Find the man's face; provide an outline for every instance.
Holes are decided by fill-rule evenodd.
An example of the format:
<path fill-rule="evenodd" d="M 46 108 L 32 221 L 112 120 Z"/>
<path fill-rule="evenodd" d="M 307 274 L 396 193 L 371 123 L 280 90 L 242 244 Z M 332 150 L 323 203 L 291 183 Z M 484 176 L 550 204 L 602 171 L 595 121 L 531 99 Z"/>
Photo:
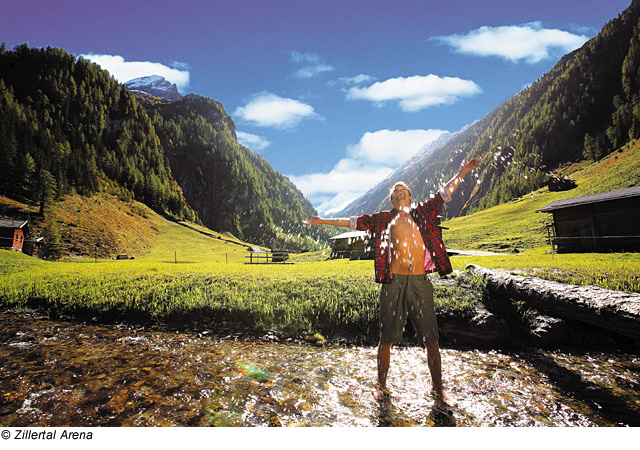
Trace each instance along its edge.
<path fill-rule="evenodd" d="M 399 185 L 394 188 L 394 189 L 391 195 L 391 204 L 396 208 L 406 206 L 410 206 L 412 199 L 411 195 L 408 189 L 405 186 Z"/>

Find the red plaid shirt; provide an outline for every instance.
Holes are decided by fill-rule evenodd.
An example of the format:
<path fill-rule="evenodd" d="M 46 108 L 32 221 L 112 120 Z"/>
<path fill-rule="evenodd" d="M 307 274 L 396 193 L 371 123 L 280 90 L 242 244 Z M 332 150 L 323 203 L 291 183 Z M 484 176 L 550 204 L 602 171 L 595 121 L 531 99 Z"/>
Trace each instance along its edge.
<path fill-rule="evenodd" d="M 412 208 L 410 214 L 418 227 L 427 250 L 436 269 L 425 267 L 426 274 L 437 271 L 442 278 L 452 272 L 452 266 L 442 239 L 441 233 L 436 223 L 437 217 L 441 211 L 445 201 L 442 196 L 447 194 L 440 191 L 436 195 Z M 370 215 L 366 214 L 350 218 L 350 228 L 367 231 L 373 235 L 374 241 L 374 257 L 375 281 L 379 283 L 392 283 L 390 264 L 391 260 L 389 240 L 390 236 L 389 224 L 398 213 L 394 210 L 384 211 Z M 425 258 L 426 267 L 430 261 Z"/>

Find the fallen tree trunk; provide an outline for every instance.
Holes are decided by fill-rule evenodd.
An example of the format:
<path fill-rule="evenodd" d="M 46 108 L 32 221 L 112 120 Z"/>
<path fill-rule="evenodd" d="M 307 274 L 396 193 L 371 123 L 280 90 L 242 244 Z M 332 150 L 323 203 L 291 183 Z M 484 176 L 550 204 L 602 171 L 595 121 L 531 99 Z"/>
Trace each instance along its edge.
<path fill-rule="evenodd" d="M 640 340 L 640 294 L 621 291 L 613 291 L 594 286 L 578 286 L 549 281 L 534 277 L 519 276 L 500 271 L 486 269 L 470 263 L 466 268 L 485 278 L 489 295 L 499 295 L 526 302 L 532 306 L 546 311 L 552 315 L 579 321 L 607 329 L 628 337 Z"/>

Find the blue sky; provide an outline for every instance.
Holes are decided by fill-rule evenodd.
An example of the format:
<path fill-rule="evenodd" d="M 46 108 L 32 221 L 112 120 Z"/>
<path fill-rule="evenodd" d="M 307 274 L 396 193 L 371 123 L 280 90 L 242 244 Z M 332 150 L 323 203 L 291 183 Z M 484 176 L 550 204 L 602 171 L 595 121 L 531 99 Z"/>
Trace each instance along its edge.
<path fill-rule="evenodd" d="M 98 63 L 121 82 L 144 75 L 160 74 L 178 85 L 180 93 L 197 93 L 220 101 L 236 122 L 239 141 L 265 157 L 275 169 L 288 176 L 316 206 L 327 210 L 363 193 L 444 131 L 454 132 L 480 118 L 549 70 L 561 57 L 597 34 L 603 26 L 629 6 L 632 0 L 532 0 L 520 2 L 509 0 L 338 0 L 263 0 L 155 1 L 3 0 L 0 6 L 0 39 L 9 48 L 26 42 L 33 47 L 58 47 Z"/>

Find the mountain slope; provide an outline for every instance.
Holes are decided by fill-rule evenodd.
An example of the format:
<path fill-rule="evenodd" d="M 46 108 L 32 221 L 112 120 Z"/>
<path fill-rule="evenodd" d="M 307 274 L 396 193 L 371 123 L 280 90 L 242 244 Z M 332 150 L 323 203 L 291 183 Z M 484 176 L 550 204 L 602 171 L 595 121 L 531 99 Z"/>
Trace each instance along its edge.
<path fill-rule="evenodd" d="M 129 90 L 135 93 L 138 92 L 146 93 L 152 96 L 158 97 L 166 100 L 173 101 L 182 97 L 178 90 L 176 85 L 171 83 L 161 76 L 155 75 L 132 79 L 124 83 L 124 86 Z"/>
<path fill-rule="evenodd" d="M 402 179 L 411 186 L 416 199 L 426 198 L 456 173 L 463 159 L 478 158 L 477 181 L 468 177 L 445 210 L 445 216 L 455 216 L 487 208 L 519 197 L 544 185 L 561 165 L 587 158 L 597 160 L 622 147 L 629 141 L 640 137 L 640 44 L 638 24 L 640 17 L 640 1 L 633 0 L 629 8 L 606 25 L 598 35 L 579 49 L 563 57 L 554 68 L 523 91 L 500 105 L 488 115 L 465 130 L 428 156 L 414 163 L 410 170 L 401 169 L 390 177 L 395 181 Z M 378 192 L 369 194 L 369 201 L 358 201 L 338 214 L 344 216 L 388 208 L 384 185 L 378 188 Z"/>
<path fill-rule="evenodd" d="M 584 161 L 565 167 L 565 172 L 579 184 L 577 188 L 562 192 L 552 192 L 546 187 L 497 206 L 460 217 L 454 218 L 443 223 L 443 236 L 447 248 L 456 249 L 472 249 L 513 252 L 541 248 L 550 249 L 546 225 L 552 222 L 551 214 L 535 212 L 554 201 L 640 185 L 640 166 L 637 162 L 640 157 L 640 141 L 636 140 L 594 163 Z"/>
<path fill-rule="evenodd" d="M 67 194 L 79 193 L 87 195 L 107 190 L 139 200 L 161 213 L 168 213 L 177 217 L 195 220 L 196 214 L 187 204 L 165 161 L 164 155 L 150 120 L 145 111 L 127 90 L 96 65 L 55 48 L 30 49 L 26 44 L 16 47 L 14 51 L 6 51 L 4 44 L 0 48 L 0 171 L 0 193 L 38 203 L 41 216 L 47 204 Z"/>
<path fill-rule="evenodd" d="M 325 229 L 308 228 L 301 225 L 300 221 L 316 213 L 311 204 L 289 179 L 278 172 L 261 156 L 238 143 L 235 134 L 235 123 L 221 104 L 209 98 L 198 96 L 188 96 L 174 102 L 151 102 L 144 98 L 140 99 L 147 107 L 154 126 L 174 174 L 188 201 L 198 213 L 203 223 L 211 229 L 230 232 L 236 237 L 274 248 L 287 248 L 292 250 L 317 249 L 320 245 L 318 240 L 328 237 Z"/>
<path fill-rule="evenodd" d="M 293 250 L 318 249 L 327 233 L 327 229 L 302 227 L 300 220 L 314 213 L 313 207 L 287 178 L 278 173 L 262 157 L 237 143 L 234 121 L 217 101 L 191 95 L 172 102 L 148 94 L 134 95 L 96 65 L 55 48 L 31 49 L 26 44 L 9 51 L 0 46 L 0 159 L 0 194 L 38 206 L 38 215 L 42 217 L 66 196 L 80 194 L 88 197 L 98 193 L 114 194 L 125 201 L 135 198 L 160 213 L 191 221 L 201 220 L 214 231 L 228 232 L 253 243 Z M 132 88 L 141 88 L 145 84 L 163 84 L 159 76 L 129 84 Z"/>

